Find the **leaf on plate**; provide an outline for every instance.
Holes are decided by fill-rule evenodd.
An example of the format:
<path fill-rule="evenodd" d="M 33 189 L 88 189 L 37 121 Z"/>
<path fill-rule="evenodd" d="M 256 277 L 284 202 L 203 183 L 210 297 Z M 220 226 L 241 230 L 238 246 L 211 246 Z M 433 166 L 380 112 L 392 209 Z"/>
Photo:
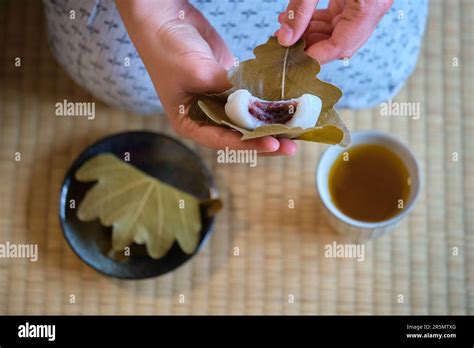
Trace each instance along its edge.
<path fill-rule="evenodd" d="M 112 226 L 112 246 L 115 251 L 123 252 L 124 248 L 134 243 L 145 244 L 150 257 L 157 259 L 165 255 L 176 240 L 183 251 L 188 254 L 192 254 L 196 249 L 200 238 L 201 224 L 201 203 L 205 211 L 212 215 L 220 209 L 222 203 L 217 199 L 209 199 L 202 202 L 192 195 L 177 189 L 146 174 L 133 166 L 122 161 L 111 154 L 102 154 L 94 157 L 84 163 L 75 174 L 77 180 L 83 182 L 98 181 L 86 194 L 78 209 L 77 216 L 82 221 L 91 221 L 98 218 L 104 226 Z"/>
<path fill-rule="evenodd" d="M 228 72 L 228 78 L 233 87 L 225 92 L 218 94 L 199 96 L 188 112 L 192 120 L 227 126 L 241 132 L 243 140 L 257 138 L 270 135 L 295 139 L 348 146 L 350 142 L 350 135 L 349 131 L 333 107 L 343 94 L 336 86 L 320 80 L 316 77 L 320 70 L 320 65 L 304 52 L 304 41 L 300 40 L 295 45 L 288 47 L 281 46 L 276 38 L 272 37 L 266 43 L 255 48 L 255 58 L 242 62 Z M 252 95 L 265 100 L 274 101 L 298 98 L 306 93 L 316 95 L 322 99 L 322 109 L 317 123 L 314 128 L 304 129 L 296 127 L 292 128 L 279 124 L 264 125 L 252 131 L 246 130 L 234 125 L 225 113 L 225 105 L 229 94 L 239 89 L 247 89 Z"/>

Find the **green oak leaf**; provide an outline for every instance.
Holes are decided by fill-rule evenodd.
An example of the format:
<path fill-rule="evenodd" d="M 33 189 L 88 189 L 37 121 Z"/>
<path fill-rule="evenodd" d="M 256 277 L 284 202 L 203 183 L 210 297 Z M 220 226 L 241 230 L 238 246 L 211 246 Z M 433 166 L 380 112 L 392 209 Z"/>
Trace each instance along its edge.
<path fill-rule="evenodd" d="M 79 206 L 77 213 L 78 218 L 82 221 L 91 221 L 98 218 L 104 226 L 112 226 L 112 244 L 113 250 L 123 252 L 124 248 L 134 243 L 145 244 L 149 256 L 156 259 L 163 257 L 169 250 L 176 240 L 183 251 L 188 254 L 192 254 L 196 249 L 200 238 L 201 224 L 201 215 L 200 208 L 203 203 L 213 214 L 222 207 L 220 200 L 216 199 L 202 202 L 192 195 L 177 189 L 148 175 L 131 165 L 122 161 L 111 154 L 100 154 L 86 161 L 78 170 L 75 175 L 77 180 L 82 182 L 97 181 L 95 185 L 88 191 Z"/>

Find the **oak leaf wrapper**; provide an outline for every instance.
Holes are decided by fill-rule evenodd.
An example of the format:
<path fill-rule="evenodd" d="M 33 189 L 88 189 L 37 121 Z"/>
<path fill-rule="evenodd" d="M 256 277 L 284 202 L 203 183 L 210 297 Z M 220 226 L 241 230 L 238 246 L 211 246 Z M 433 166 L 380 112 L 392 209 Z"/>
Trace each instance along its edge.
<path fill-rule="evenodd" d="M 351 141 L 349 131 L 333 107 L 342 95 L 341 90 L 335 86 L 320 80 L 316 76 L 320 70 L 320 66 L 318 62 L 308 56 L 304 51 L 305 42 L 300 39 L 295 45 L 288 47 L 281 46 L 275 37 L 271 37 L 265 44 L 258 46 L 254 50 L 255 58 L 242 62 L 228 72 L 227 76 L 232 88 L 220 94 L 200 95 L 190 107 L 189 115 L 194 121 L 205 122 L 230 127 L 242 133 L 242 140 L 252 139 L 270 135 L 308 141 L 348 146 Z M 297 127 L 291 128 L 282 124 L 271 124 L 258 127 L 254 130 L 247 130 L 237 126 L 226 116 L 225 109 L 227 98 L 231 93 L 240 89 L 247 89 L 253 96 L 270 101 L 286 100 L 300 97 L 306 93 L 318 96 L 322 101 L 322 109 L 316 125 L 312 128 L 305 129 Z"/>
<path fill-rule="evenodd" d="M 160 258 L 166 254 L 176 240 L 184 253 L 192 254 L 196 249 L 200 239 L 201 223 L 201 206 L 210 215 L 215 214 L 221 207 L 221 201 L 217 199 L 212 199 L 201 201 L 195 197 L 148 175 L 133 166 L 122 161 L 118 158 L 111 154 L 100 154 L 86 161 L 78 170 L 75 175 L 77 180 L 83 182 L 98 181 L 86 194 L 78 209 L 77 216 L 82 221 L 91 221 L 98 218 L 104 226 L 112 226 L 112 246 L 114 251 L 122 251 L 134 242 L 138 244 L 145 244 L 149 256 L 155 259 Z"/>

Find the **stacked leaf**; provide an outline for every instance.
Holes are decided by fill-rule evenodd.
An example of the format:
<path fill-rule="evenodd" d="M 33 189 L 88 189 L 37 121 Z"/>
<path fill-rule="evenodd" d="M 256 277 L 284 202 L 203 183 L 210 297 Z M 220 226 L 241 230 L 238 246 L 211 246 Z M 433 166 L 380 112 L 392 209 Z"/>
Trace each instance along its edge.
<path fill-rule="evenodd" d="M 196 249 L 200 239 L 201 223 L 201 203 L 213 208 L 208 210 L 213 214 L 220 208 L 221 204 L 219 200 L 200 201 L 196 197 L 175 188 L 148 175 L 110 154 L 102 154 L 94 157 L 83 164 L 76 173 L 77 180 L 85 182 L 92 181 L 98 181 L 86 194 L 78 209 L 78 218 L 83 221 L 91 221 L 99 217 L 102 224 L 106 226 L 112 226 L 112 246 L 115 251 L 122 251 L 133 243 L 145 244 L 149 255 L 153 258 L 158 259 L 165 255 L 176 240 L 183 251 L 188 254 L 192 254 Z"/>
<path fill-rule="evenodd" d="M 350 145 L 350 133 L 340 117 L 334 109 L 334 105 L 343 94 L 336 86 L 319 80 L 316 76 L 320 70 L 318 62 L 308 56 L 304 51 L 304 41 L 300 40 L 295 45 L 288 47 L 281 46 L 273 36 L 264 44 L 256 47 L 254 51 L 255 59 L 248 60 L 231 69 L 228 73 L 228 79 L 234 87 L 220 94 L 206 95 L 201 95 L 190 109 L 190 116 L 193 120 L 203 122 L 210 121 L 215 124 L 230 127 L 242 133 L 242 140 L 258 138 L 269 135 L 288 138 L 346 146 Z M 322 110 L 317 122 L 313 128 L 305 129 L 297 127 L 291 128 L 282 124 L 270 124 L 259 127 L 254 130 L 246 130 L 232 123 L 225 113 L 225 105 L 230 94 L 238 89 L 246 89 L 254 96 L 264 100 L 274 101 L 298 98 L 305 94 L 312 94 L 318 96 L 322 101 Z"/>

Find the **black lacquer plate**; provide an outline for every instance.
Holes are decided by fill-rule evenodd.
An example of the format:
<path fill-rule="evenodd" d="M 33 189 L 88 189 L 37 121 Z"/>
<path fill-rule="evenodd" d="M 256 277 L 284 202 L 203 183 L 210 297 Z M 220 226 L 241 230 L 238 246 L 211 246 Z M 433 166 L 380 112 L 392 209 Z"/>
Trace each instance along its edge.
<path fill-rule="evenodd" d="M 189 193 L 201 199 L 215 198 L 217 192 L 211 175 L 199 157 L 182 143 L 166 135 L 143 131 L 121 133 L 103 138 L 83 151 L 75 161 L 67 173 L 61 189 L 60 196 L 59 216 L 65 238 L 75 253 L 87 264 L 99 272 L 112 277 L 127 279 L 141 279 L 153 277 L 172 271 L 187 261 L 201 249 L 211 234 L 214 217 L 209 217 L 201 210 L 202 227 L 199 245 L 194 254 L 189 255 L 184 253 L 176 242 L 163 258 L 155 260 L 146 255 L 145 247 L 135 245 L 131 247 L 131 256 L 118 258 L 108 256 L 111 249 L 111 227 L 102 226 L 98 219 L 91 222 L 83 222 L 78 219 L 76 213 L 79 205 L 86 193 L 95 183 L 83 183 L 76 180 L 74 176 L 79 167 L 90 158 L 102 153 L 112 153 L 122 159 L 129 159 L 129 163 L 150 175 L 179 189 Z"/>

